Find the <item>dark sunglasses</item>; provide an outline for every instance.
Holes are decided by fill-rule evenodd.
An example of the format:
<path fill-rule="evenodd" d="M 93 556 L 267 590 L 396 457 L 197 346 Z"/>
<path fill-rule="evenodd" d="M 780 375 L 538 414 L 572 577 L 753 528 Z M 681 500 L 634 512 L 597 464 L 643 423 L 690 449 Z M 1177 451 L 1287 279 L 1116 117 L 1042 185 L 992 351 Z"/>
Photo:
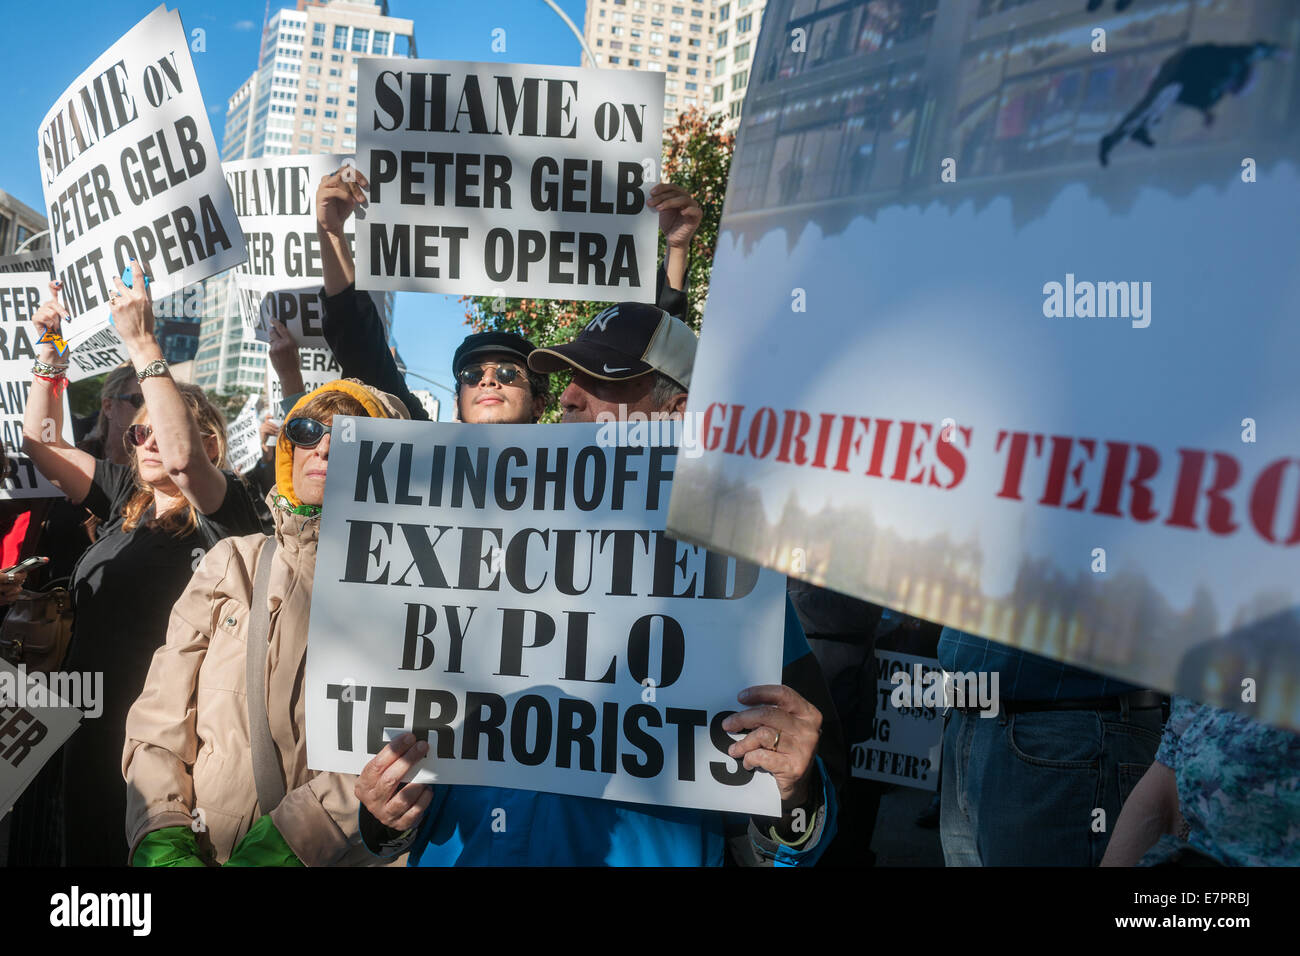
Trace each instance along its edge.
<path fill-rule="evenodd" d="M 122 394 L 112 395 L 113 398 L 126 402 L 131 405 L 134 409 L 138 410 L 143 407 L 145 400 L 142 393 L 135 393 L 133 394 Z"/>
<path fill-rule="evenodd" d="M 123 436 L 124 444 L 129 448 L 141 446 L 146 444 L 153 432 L 152 425 L 134 424 L 125 429 Z M 201 437 L 215 437 L 215 433 L 200 431 Z"/>
<path fill-rule="evenodd" d="M 292 419 L 284 425 L 285 435 L 294 445 L 305 448 L 315 447 L 325 435 L 331 433 L 331 427 L 311 418 L 300 417 Z"/>
<path fill-rule="evenodd" d="M 460 383 L 470 387 L 477 386 L 483 378 L 485 369 L 492 367 L 496 381 L 503 385 L 510 385 L 527 373 L 515 365 L 488 362 L 463 367 L 458 376 Z"/>

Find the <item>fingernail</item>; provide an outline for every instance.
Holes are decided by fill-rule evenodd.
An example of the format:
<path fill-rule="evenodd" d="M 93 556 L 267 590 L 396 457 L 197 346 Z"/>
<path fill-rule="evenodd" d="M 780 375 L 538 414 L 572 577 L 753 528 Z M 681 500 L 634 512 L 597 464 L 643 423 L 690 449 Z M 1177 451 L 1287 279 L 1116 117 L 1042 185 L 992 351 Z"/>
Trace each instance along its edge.
<path fill-rule="evenodd" d="M 418 752 L 423 755 L 428 753 L 429 749 L 429 745 L 427 741 L 421 741 L 418 747 Z"/>
<path fill-rule="evenodd" d="M 400 739 L 400 743 L 409 745 L 415 739 L 413 733 L 403 733 Z"/>

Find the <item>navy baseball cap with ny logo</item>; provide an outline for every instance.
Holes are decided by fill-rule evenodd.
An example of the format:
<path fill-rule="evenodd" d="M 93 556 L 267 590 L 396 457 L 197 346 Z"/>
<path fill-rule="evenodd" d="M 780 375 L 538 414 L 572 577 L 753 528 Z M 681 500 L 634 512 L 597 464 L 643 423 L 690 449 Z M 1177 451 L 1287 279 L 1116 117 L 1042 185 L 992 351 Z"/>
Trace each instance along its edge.
<path fill-rule="evenodd" d="M 693 331 L 683 322 L 655 306 L 632 302 L 623 302 L 606 309 L 589 322 L 573 341 L 552 347 L 535 349 L 528 357 L 529 367 L 537 372 L 558 372 L 569 366 L 595 378 L 610 381 L 631 379 L 656 371 L 663 374 L 688 390 L 698 341 Z"/>

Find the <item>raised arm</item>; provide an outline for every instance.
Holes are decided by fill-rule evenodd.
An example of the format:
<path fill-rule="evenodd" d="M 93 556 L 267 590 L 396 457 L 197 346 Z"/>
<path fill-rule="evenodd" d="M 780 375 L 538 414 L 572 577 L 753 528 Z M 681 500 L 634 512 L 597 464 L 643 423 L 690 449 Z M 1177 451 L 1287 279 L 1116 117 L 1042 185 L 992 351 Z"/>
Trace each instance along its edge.
<path fill-rule="evenodd" d="M 36 344 L 38 369 L 45 365 L 47 374 L 35 372 L 32 386 L 28 395 L 23 428 L 23 450 L 43 475 L 74 503 L 80 504 L 90 491 L 96 461 L 91 455 L 68 444 L 63 438 L 63 413 L 62 390 L 66 385 L 67 353 L 60 357 L 54 344 Z M 62 282 L 56 281 L 49 284 L 51 298 L 44 303 L 32 318 L 38 340 L 48 331 L 61 332 L 62 320 L 69 315 L 59 299 Z"/>
<path fill-rule="evenodd" d="M 368 188 L 368 181 L 355 167 L 346 166 L 322 180 L 318 187 L 316 200 L 317 228 L 320 241 L 325 292 L 328 296 L 336 295 L 355 282 L 355 264 L 344 233 L 345 223 L 359 205 L 365 201 L 364 189 Z"/>
<path fill-rule="evenodd" d="M 141 388 L 163 464 L 172 480 L 187 500 L 203 514 L 211 514 L 220 507 L 226 493 L 226 477 L 209 458 L 199 428 L 175 382 L 169 374 L 147 376 L 141 382 Z M 117 332 L 127 349 L 137 373 L 144 370 L 153 362 L 163 360 L 163 352 L 156 339 L 150 292 L 140 277 L 140 264 L 132 262 L 137 276 L 134 287 L 128 288 L 119 277 L 114 277 L 115 294 L 110 295 L 110 306 Z"/>

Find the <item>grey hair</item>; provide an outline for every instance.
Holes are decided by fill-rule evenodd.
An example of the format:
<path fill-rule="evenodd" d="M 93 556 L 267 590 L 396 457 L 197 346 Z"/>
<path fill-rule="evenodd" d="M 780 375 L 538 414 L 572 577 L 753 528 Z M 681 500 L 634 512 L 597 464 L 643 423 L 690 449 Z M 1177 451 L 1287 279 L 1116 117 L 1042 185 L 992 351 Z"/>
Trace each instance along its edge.
<path fill-rule="evenodd" d="M 656 371 L 649 397 L 656 409 L 665 410 L 669 404 L 677 395 L 688 392 L 688 389 L 663 373 Z"/>

